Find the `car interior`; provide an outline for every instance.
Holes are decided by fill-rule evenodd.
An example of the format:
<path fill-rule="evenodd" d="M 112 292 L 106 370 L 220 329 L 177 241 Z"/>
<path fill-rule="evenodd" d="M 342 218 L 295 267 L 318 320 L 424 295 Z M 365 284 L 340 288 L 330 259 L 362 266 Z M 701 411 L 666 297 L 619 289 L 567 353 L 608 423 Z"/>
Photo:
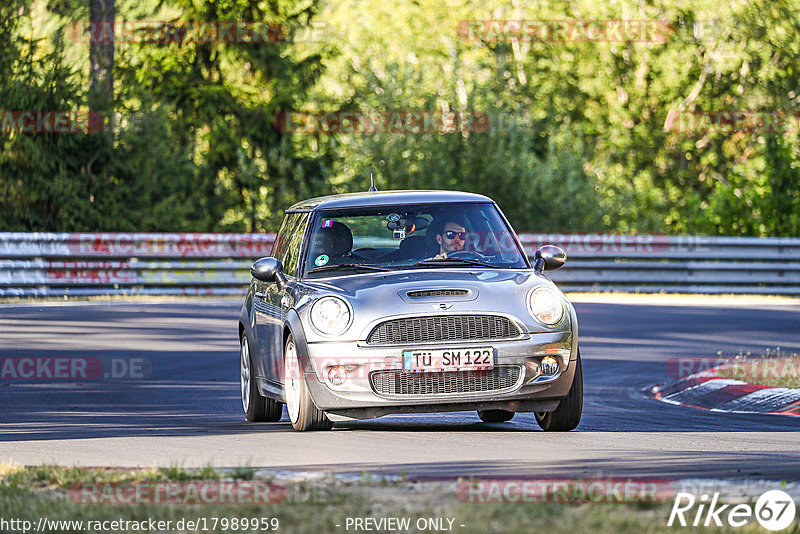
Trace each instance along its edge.
<path fill-rule="evenodd" d="M 311 243 L 308 256 L 310 262 L 309 269 L 342 264 L 411 265 L 418 261 L 432 258 L 439 253 L 440 247 L 436 240 L 436 236 L 448 221 L 465 220 L 471 238 L 466 243 L 463 251 L 481 253 L 487 245 L 489 250 L 499 250 L 496 236 L 487 219 L 481 216 L 471 217 L 465 210 L 453 211 L 388 211 L 364 215 L 350 213 L 322 218 Z"/>
<path fill-rule="evenodd" d="M 354 238 L 353 230 L 344 222 L 333 220 L 326 220 L 316 234 L 311 245 L 309 258 L 327 257 L 324 263 L 332 265 L 343 263 L 385 263 L 417 261 L 434 256 L 439 252 L 439 247 L 435 240 L 435 232 L 431 228 L 436 226 L 431 215 L 419 216 L 413 213 L 407 213 L 402 216 L 390 214 L 386 221 L 386 235 L 385 242 L 380 244 L 388 246 L 358 246 L 354 249 L 354 242 L 359 241 L 359 237 Z M 362 234 L 362 244 L 368 238 Z"/>
<path fill-rule="evenodd" d="M 346 224 L 335 221 L 327 221 L 328 226 L 322 227 L 316 235 L 311 247 L 310 257 L 314 258 L 325 255 L 329 258 L 328 262 L 332 264 L 345 263 L 352 256 L 353 238 L 352 232 Z"/>

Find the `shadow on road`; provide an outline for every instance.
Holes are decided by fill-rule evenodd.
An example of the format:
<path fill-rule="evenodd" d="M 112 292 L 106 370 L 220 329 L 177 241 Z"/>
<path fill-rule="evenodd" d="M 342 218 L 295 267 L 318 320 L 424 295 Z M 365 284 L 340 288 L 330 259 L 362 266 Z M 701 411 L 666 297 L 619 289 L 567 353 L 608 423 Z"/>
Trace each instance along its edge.
<path fill-rule="evenodd" d="M 288 423 L 247 425 L 242 418 L 239 395 L 236 320 L 239 304 L 212 305 L 201 302 L 190 304 L 113 304 L 54 307 L 23 306 L 0 309 L 0 357 L 142 357 L 150 362 L 150 376 L 144 380 L 104 380 L 75 383 L 51 381 L 0 380 L 0 441 L 14 442 L 153 435 L 178 436 L 264 432 L 292 432 Z M 800 430 L 800 419 L 779 416 L 719 414 L 659 403 L 644 395 L 642 389 L 667 379 L 667 360 L 677 357 L 713 357 L 719 351 L 756 350 L 776 346 L 800 351 L 800 339 L 797 334 L 799 310 L 781 308 L 758 310 L 700 307 L 599 304 L 576 304 L 579 318 L 585 380 L 584 416 L 578 432 L 783 432 Z M 508 424 L 481 425 L 474 413 L 414 416 L 388 416 L 379 420 L 338 423 L 334 432 L 507 433 L 539 431 L 531 414 L 521 414 Z"/>
<path fill-rule="evenodd" d="M 800 476 L 800 452 L 773 454 L 749 452 L 710 452 L 696 451 L 662 452 L 632 450 L 623 457 L 613 458 L 596 458 L 585 460 L 535 461 L 506 461 L 502 460 L 404 463 L 387 464 L 379 463 L 320 465 L 303 466 L 303 471 L 314 471 L 358 474 L 368 473 L 372 476 L 402 476 L 410 480 L 449 480 L 461 478 L 550 478 L 581 479 L 609 477 L 620 478 L 664 478 L 675 479 L 688 478 L 797 480 Z M 268 469 L 278 471 L 298 468 L 288 466 Z"/>

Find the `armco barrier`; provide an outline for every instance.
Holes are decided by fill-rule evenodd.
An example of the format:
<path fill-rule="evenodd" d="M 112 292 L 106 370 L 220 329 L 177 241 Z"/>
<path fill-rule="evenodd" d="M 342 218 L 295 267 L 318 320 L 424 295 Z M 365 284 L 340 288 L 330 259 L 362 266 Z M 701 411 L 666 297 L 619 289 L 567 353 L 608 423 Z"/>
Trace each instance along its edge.
<path fill-rule="evenodd" d="M 275 234 L 17 233 L 0 233 L 0 296 L 84 296 L 110 294 L 195 295 L 242 295 L 250 278 L 248 269 L 252 260 L 271 253 Z M 549 274 L 566 291 L 616 291 L 772 294 L 800 294 L 800 238 L 737 238 L 725 237 L 579 234 L 522 234 L 520 238 L 527 253 L 531 256 L 541 244 L 555 244 L 565 249 L 569 258 L 566 267 Z"/>
<path fill-rule="evenodd" d="M 800 238 L 769 238 L 686 236 L 576 234 L 528 234 L 520 236 L 527 253 L 531 256 L 541 244 L 554 244 L 564 248 L 568 256 L 568 261 L 564 268 L 552 272 L 550 276 L 565 291 L 617 291 L 640 292 L 765 294 L 800 295 Z"/>
<path fill-rule="evenodd" d="M 270 254 L 275 236 L 271 234 L 200 234 L 90 233 L 0 233 L 0 296 L 85 296 L 110 294 L 193 295 L 241 295 L 250 279 L 249 267 L 253 259 Z"/>

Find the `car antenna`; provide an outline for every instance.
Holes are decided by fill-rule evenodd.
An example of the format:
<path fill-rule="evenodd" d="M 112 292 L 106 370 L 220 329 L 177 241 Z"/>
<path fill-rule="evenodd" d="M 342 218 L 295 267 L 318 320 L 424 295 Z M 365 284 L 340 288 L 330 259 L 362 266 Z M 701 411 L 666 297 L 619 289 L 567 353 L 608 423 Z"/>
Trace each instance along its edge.
<path fill-rule="evenodd" d="M 368 191 L 371 192 L 376 192 L 378 191 L 376 187 L 375 186 L 373 174 L 374 173 L 370 173 L 371 186 L 370 187 Z"/>

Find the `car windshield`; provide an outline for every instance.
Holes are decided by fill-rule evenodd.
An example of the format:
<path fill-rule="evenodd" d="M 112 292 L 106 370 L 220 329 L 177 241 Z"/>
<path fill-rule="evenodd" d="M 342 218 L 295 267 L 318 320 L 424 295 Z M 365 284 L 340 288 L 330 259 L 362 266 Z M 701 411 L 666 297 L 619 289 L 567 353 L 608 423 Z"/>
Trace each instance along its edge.
<path fill-rule="evenodd" d="M 374 271 L 448 267 L 516 269 L 529 267 L 512 231 L 494 204 L 490 203 L 403 205 L 322 210 L 314 214 L 309 242 L 305 250 L 304 272 L 309 276 L 321 276 L 340 272 L 344 274 Z"/>

